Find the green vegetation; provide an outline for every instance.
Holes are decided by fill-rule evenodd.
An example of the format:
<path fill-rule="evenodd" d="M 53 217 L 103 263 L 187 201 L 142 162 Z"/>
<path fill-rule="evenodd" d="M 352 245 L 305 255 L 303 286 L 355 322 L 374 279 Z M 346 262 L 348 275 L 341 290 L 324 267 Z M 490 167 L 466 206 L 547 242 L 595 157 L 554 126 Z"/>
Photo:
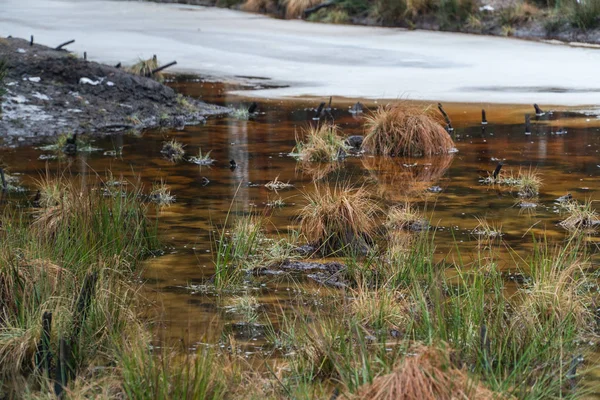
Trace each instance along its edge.
<path fill-rule="evenodd" d="M 493 10 L 480 9 L 487 3 L 476 0 L 351 0 L 337 0 L 331 5 L 306 16 L 309 21 L 340 24 L 348 23 L 457 31 L 498 34 L 509 36 L 515 33 L 518 29 L 523 28 L 526 36 L 533 25 L 540 23 L 545 27 L 547 35 L 555 36 L 563 32 L 567 33 L 576 30 L 585 31 L 600 28 L 600 0 L 518 0 L 495 5 Z M 314 0 L 246 0 L 240 8 L 247 11 L 267 13 L 290 19 L 304 17 L 304 11 L 320 3 Z M 235 6 L 239 0 L 231 0 L 230 6 Z M 562 38 L 568 40 L 567 35 Z"/>
<path fill-rule="evenodd" d="M 32 215 L 21 207 L 11 206 L 5 208 L 1 217 L 0 246 L 0 283 L 2 319 L 0 323 L 1 394 L 10 398 L 19 393 L 50 390 L 56 370 L 77 380 L 69 383 L 70 388 L 81 387 L 81 381 L 93 381 L 93 387 L 86 387 L 90 392 L 105 390 L 98 387 L 105 380 L 119 380 L 118 372 L 110 366 L 121 362 L 120 346 L 129 341 L 140 340 L 135 331 L 142 328 L 133 311 L 136 290 L 129 282 L 139 262 L 158 248 L 155 225 L 148 219 L 146 206 L 139 202 L 137 190 L 123 196 L 105 197 L 96 189 L 79 187 L 64 177 L 54 178 L 47 176 L 38 182 L 41 195 L 39 211 Z M 51 314 L 50 335 L 44 339 L 41 316 Z M 61 342 L 66 350 L 60 355 Z"/>
<path fill-rule="evenodd" d="M 202 166 L 206 166 L 211 165 L 216 161 L 210 157 L 210 155 L 211 151 L 207 152 L 208 153 L 203 153 L 201 148 L 199 148 L 198 150 L 198 154 L 199 155 L 190 157 L 189 162 Z"/>
<path fill-rule="evenodd" d="M 34 213 L 10 204 L 1 216 L 0 245 L 0 284 L 2 319 L 0 323 L 0 393 L 9 398 L 25 392 L 33 399 L 51 396 L 57 371 L 65 388 L 65 398 L 115 398 L 155 399 L 330 398 L 335 388 L 342 398 L 505 399 L 581 398 L 587 389 L 579 384 L 576 367 L 580 356 L 589 355 L 598 336 L 595 312 L 598 286 L 583 235 L 572 234 L 554 248 L 543 238 L 532 238 L 530 255 L 524 260 L 514 253 L 514 268 L 524 278 L 507 291 L 496 261 L 496 250 L 503 245 L 497 228 L 480 218 L 476 230 L 498 240 L 478 249 L 475 259 L 465 263 L 460 255 L 438 258 L 433 243 L 434 230 L 411 233 L 401 229 L 405 224 L 422 219 L 420 210 L 409 204 L 389 210 L 386 224 L 378 218 L 383 211 L 366 187 L 353 188 L 343 184 L 315 188 L 315 192 L 305 194 L 306 207 L 301 212 L 299 230 L 311 242 L 338 249 L 361 239 L 373 244 L 366 253 L 344 252 L 346 291 L 332 292 L 327 303 L 305 314 L 282 315 L 279 325 L 268 325 L 267 342 L 278 351 L 256 354 L 258 362 L 249 362 L 237 354 L 235 340 L 230 336 L 222 346 L 203 345 L 194 352 L 163 346 L 153 347 L 150 331 L 137 311 L 137 266 L 158 247 L 156 226 L 149 218 L 140 189 L 120 183 L 119 188 L 133 188 L 120 196 L 106 196 L 93 186 L 79 187 L 71 177 L 46 175 L 38 181 L 40 208 Z M 212 283 L 222 295 L 236 287 L 244 288 L 223 301 L 225 313 L 234 313 L 252 324 L 263 319 L 260 303 L 242 283 L 252 269 L 271 266 L 299 256 L 293 254 L 298 237 L 272 239 L 267 233 L 268 217 L 251 214 L 237 217 L 231 211 L 214 239 L 215 274 Z M 51 333 L 45 335 L 42 321 L 51 313 Z"/>
<path fill-rule="evenodd" d="M 304 130 L 303 134 L 303 139 L 296 137 L 296 145 L 292 154 L 297 154 L 299 159 L 305 162 L 329 162 L 336 161 L 345 155 L 347 148 L 344 138 L 341 136 L 339 128 L 332 124 L 324 123 L 316 126 L 311 126 Z"/>

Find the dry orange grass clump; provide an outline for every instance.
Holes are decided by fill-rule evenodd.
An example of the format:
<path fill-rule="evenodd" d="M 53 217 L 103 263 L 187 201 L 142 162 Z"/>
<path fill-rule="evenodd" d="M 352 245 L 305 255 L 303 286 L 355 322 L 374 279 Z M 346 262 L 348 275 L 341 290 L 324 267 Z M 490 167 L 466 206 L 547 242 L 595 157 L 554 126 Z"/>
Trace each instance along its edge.
<path fill-rule="evenodd" d="M 481 400 L 507 398 L 488 389 L 479 383 L 472 381 L 464 370 L 456 368 L 450 361 L 450 355 L 448 350 L 422 346 L 416 350 L 416 356 L 408 356 L 391 373 L 375 378 L 372 383 L 359 389 L 357 395 L 349 398 L 377 400 L 435 400 L 476 399 Z"/>
<path fill-rule="evenodd" d="M 320 4 L 323 0 L 285 0 L 284 4 L 286 8 L 285 16 L 287 19 L 291 19 L 301 17 L 306 9 Z"/>
<path fill-rule="evenodd" d="M 401 103 L 379 107 L 375 112 L 366 118 L 366 135 L 362 147 L 373 154 L 398 156 L 402 155 L 411 156 L 429 156 L 439 154 L 447 154 L 454 146 L 454 142 L 443 127 L 440 117 L 432 113 L 429 108 L 422 108 Z"/>
<path fill-rule="evenodd" d="M 315 191 L 304 195 L 307 204 L 300 212 L 299 216 L 301 233 L 312 243 L 324 244 L 331 249 L 337 249 L 352 243 L 365 236 L 370 236 L 376 228 L 375 216 L 381 210 L 376 201 L 371 198 L 370 191 L 365 187 L 354 188 L 347 184 L 337 184 L 333 187 L 326 185 L 315 185 Z"/>
<path fill-rule="evenodd" d="M 276 11 L 277 7 L 277 2 L 273 0 L 246 0 L 242 7 L 244 11 L 259 13 L 272 13 Z"/>

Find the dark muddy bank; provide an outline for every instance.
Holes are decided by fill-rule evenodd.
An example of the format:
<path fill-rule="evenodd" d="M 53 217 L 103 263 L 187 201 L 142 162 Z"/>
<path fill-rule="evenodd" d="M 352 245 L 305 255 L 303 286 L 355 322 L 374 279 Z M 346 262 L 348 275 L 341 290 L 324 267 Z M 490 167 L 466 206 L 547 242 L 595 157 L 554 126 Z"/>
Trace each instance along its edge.
<path fill-rule="evenodd" d="M 127 130 L 139 130 L 158 126 L 179 128 L 204 122 L 206 117 L 226 113 L 227 109 L 177 94 L 173 89 L 152 79 L 131 74 L 122 69 L 84 60 L 66 51 L 60 51 L 38 44 L 31 46 L 29 42 L 22 39 L 0 39 L 0 60 L 4 59 L 8 67 L 8 72 L 4 82 L 6 93 L 2 100 L 2 111 L 0 121 L 0 137 L 4 138 L 5 144 L 9 144 L 17 138 L 30 138 L 68 133 L 108 133 Z"/>

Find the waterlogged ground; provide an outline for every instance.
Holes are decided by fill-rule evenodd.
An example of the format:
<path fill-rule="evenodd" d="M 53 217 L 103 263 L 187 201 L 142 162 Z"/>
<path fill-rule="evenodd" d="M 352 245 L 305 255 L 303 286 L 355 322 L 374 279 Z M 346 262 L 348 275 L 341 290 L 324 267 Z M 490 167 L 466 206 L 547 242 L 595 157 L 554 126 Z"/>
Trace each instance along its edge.
<path fill-rule="evenodd" d="M 191 348 L 232 335 L 249 355 L 266 347 L 267 319 L 277 328 L 282 315 L 311 312 L 327 313 L 328 296 L 339 296 L 339 290 L 327 288 L 298 276 L 250 278 L 247 284 L 219 293 L 212 290 L 208 281 L 214 271 L 212 260 L 215 239 L 231 208 L 230 219 L 249 213 L 270 214 L 268 228 L 270 234 L 285 236 L 297 227 L 296 216 L 304 203 L 303 194 L 314 190 L 313 179 L 328 172 L 322 168 L 311 171 L 303 171 L 288 154 L 294 146 L 296 137 L 311 120 L 319 100 L 260 102 L 258 116 L 251 120 L 240 120 L 233 117 L 209 120 L 206 124 L 177 131 L 149 131 L 142 135 L 120 134 L 95 140 L 93 146 L 101 150 L 79 154 L 71 159 L 43 159 L 54 154 L 35 145 L 2 150 L 2 159 L 27 189 L 47 167 L 51 174 L 69 170 L 77 174 L 105 176 L 109 169 L 115 179 L 135 180 L 140 177 L 148 191 L 154 182 L 166 181 L 177 201 L 159 212 L 160 235 L 168 247 L 164 255 L 147 261 L 143 277 L 147 282 L 144 293 L 147 299 L 162 306 L 157 327 L 157 339 L 182 340 L 185 347 Z M 500 248 L 499 268 L 504 271 L 515 270 L 515 258 L 526 257 L 532 246 L 532 233 L 545 235 L 550 240 L 561 240 L 566 232 L 557 224 L 562 219 L 553 200 L 569 192 L 578 200 L 600 199 L 600 120 L 593 114 L 557 111 L 533 121 L 532 135 L 525 135 L 524 114 L 533 112 L 533 107 L 486 106 L 489 125 L 483 130 L 480 123 L 481 106 L 445 104 L 455 127 L 457 153 L 451 156 L 422 159 L 387 159 L 365 155 L 347 158 L 337 170 L 329 172 L 329 182 L 351 181 L 370 185 L 373 194 L 386 206 L 401 204 L 407 199 L 417 203 L 437 229 L 435 239 L 439 259 L 456 260 L 459 251 L 465 263 L 475 257 L 477 238 L 471 233 L 478 223 L 475 217 L 484 218 L 501 228 L 504 243 Z M 521 208 L 516 192 L 479 183 L 497 164 L 504 159 L 504 170 L 535 169 L 544 181 L 535 208 Z M 215 83 L 172 83 L 182 92 L 221 104 L 234 105 L 250 100 L 225 95 L 226 85 Z M 183 160 L 176 162 L 168 161 L 160 152 L 164 141 L 174 139 L 185 144 L 186 158 L 197 154 L 199 147 L 217 161 L 210 167 L 201 167 Z M 333 116 L 346 135 L 363 134 L 363 119 L 348 113 L 349 100 L 334 99 Z M 277 192 L 263 186 L 276 178 L 294 186 Z M 255 312 L 240 313 L 234 306 L 255 297 Z M 286 205 L 273 209 L 267 204 L 281 198 Z M 422 190 L 434 186 L 441 188 L 438 194 Z M 238 164 L 235 170 L 230 169 L 231 158 Z M 590 236 L 592 249 L 598 237 Z"/>

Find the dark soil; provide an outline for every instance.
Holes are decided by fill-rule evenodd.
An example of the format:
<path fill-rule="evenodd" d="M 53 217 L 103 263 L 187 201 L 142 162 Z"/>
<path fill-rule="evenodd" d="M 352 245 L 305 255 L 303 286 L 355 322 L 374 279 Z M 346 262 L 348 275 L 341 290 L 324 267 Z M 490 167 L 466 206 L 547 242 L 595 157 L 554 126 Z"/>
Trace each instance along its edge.
<path fill-rule="evenodd" d="M 131 74 L 122 69 L 80 59 L 66 51 L 58 51 L 39 44 L 30 45 L 28 40 L 9 38 L 0 40 L 0 60 L 7 62 L 8 72 L 4 82 L 6 93 L 2 99 L 2 113 L 0 117 L 0 135 L 8 145 L 16 138 L 31 138 L 68 133 L 108 133 L 132 129 L 139 130 L 158 126 L 180 128 L 186 125 L 203 123 L 206 117 L 226 113 L 228 109 L 179 95 L 171 88 L 152 79 Z"/>

